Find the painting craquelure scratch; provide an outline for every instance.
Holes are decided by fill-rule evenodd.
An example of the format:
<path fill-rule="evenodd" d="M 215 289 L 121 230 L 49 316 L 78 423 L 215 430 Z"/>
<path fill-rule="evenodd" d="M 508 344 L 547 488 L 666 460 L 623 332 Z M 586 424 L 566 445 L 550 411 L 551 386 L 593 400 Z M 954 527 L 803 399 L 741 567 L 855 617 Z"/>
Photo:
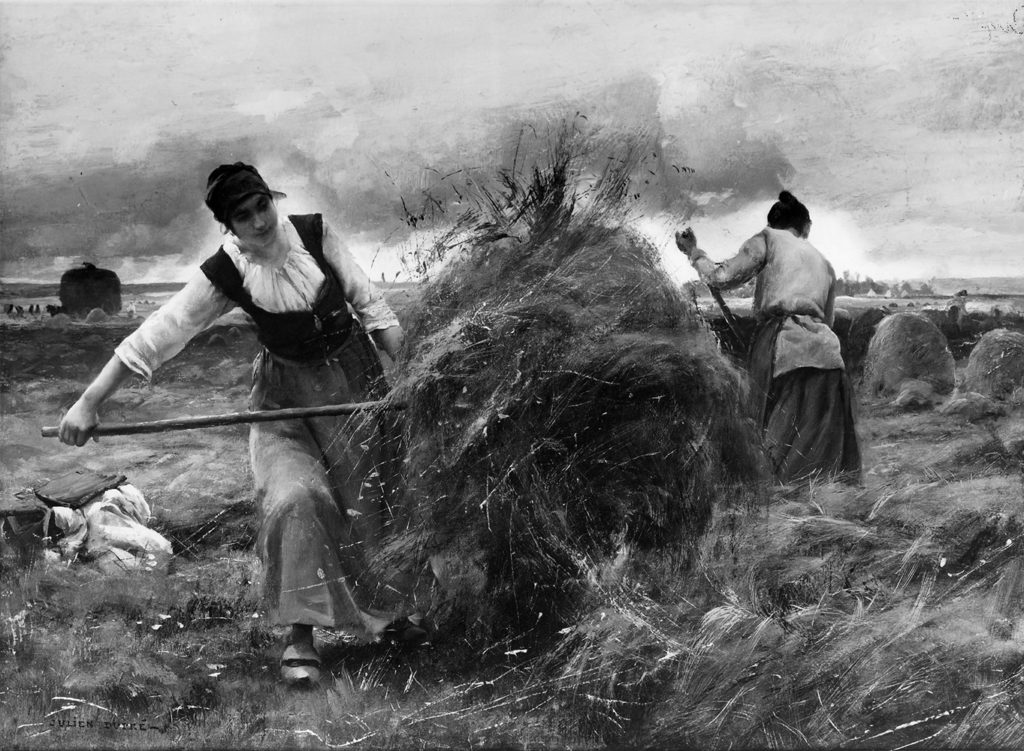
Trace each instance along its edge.
<path fill-rule="evenodd" d="M 0 3 L 0 747 L 79 748 L 1020 748 L 1024 745 L 1024 229 L 1024 7 L 1018 0 L 854 4 L 839 2 L 324 2 L 304 3 Z"/>

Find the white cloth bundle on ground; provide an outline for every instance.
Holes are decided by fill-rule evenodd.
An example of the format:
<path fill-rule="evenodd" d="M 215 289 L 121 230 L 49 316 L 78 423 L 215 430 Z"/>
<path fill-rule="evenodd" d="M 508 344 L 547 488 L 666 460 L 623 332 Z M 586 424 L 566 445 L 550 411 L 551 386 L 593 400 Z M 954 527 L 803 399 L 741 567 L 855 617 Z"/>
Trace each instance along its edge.
<path fill-rule="evenodd" d="M 120 571 L 132 569 L 164 567 L 172 555 L 171 542 L 147 526 L 151 516 L 150 508 L 141 491 L 130 484 L 124 484 L 116 488 L 105 491 L 101 497 L 77 509 L 58 507 L 52 509 L 53 522 L 64 533 L 58 544 L 63 558 L 71 559 L 82 551 L 104 571 Z"/>

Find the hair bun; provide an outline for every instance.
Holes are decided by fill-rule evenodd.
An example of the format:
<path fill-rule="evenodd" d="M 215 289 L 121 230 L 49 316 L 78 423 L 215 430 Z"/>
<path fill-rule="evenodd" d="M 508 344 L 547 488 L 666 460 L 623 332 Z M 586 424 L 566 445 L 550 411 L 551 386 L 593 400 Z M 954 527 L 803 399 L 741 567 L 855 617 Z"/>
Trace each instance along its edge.
<path fill-rule="evenodd" d="M 767 217 L 769 226 L 776 229 L 794 229 L 800 231 L 810 220 L 810 216 L 806 207 L 789 191 L 783 190 L 779 195 L 779 199 L 771 208 Z"/>

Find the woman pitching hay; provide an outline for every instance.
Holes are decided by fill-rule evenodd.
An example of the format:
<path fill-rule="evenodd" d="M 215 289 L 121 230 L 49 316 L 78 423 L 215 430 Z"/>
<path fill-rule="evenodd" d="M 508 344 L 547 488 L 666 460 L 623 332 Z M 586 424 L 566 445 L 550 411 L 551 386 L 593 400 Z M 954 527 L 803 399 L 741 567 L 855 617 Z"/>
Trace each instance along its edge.
<path fill-rule="evenodd" d="M 807 240 L 812 225 L 808 209 L 786 190 L 768 212 L 768 226 L 745 242 L 736 256 L 716 265 L 699 247 L 692 229 L 676 233 L 676 241 L 704 282 L 713 287 L 727 289 L 741 285 L 756 276 L 754 310 L 759 323 L 749 356 L 754 414 L 764 432 L 767 454 L 777 480 L 784 483 L 821 475 L 856 483 L 860 476 L 860 455 L 854 425 L 850 388 L 836 335 L 832 330 L 836 276 L 827 259 Z"/>
<path fill-rule="evenodd" d="M 133 372 L 147 378 L 222 314 L 239 305 L 254 319 L 263 348 L 254 363 L 251 409 L 270 409 L 365 401 L 383 397 L 388 388 L 378 355 L 366 332 L 391 358 L 396 356 L 404 338 L 400 325 L 385 301 L 319 215 L 279 217 L 274 194 L 254 167 L 241 163 L 220 166 L 209 175 L 205 203 L 230 234 L 220 249 L 205 261 L 187 285 L 118 346 L 113 357 L 62 419 L 59 436 L 65 444 L 84 445 L 98 422 L 97 408 Z M 400 464 L 400 438 L 393 425 L 380 414 L 361 414 L 253 424 L 250 434 L 250 456 L 260 516 L 258 546 L 265 571 L 265 594 L 273 621 L 292 628 L 281 662 L 282 678 L 291 683 L 316 683 L 321 662 L 313 642 L 313 626 L 343 629 L 366 639 L 416 637 L 424 633 L 393 608 L 377 611 L 375 598 L 387 588 L 367 574 L 367 558 L 387 524 Z"/>

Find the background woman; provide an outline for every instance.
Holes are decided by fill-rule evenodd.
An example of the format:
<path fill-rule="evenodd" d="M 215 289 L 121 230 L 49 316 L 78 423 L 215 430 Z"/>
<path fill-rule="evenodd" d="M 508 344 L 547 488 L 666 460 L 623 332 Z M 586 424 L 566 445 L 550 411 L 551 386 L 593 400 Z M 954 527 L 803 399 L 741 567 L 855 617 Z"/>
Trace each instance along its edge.
<path fill-rule="evenodd" d="M 133 372 L 149 379 L 155 369 L 182 350 L 190 339 L 237 305 L 254 320 L 263 347 L 254 364 L 250 408 L 256 410 L 366 401 L 383 397 L 388 389 L 379 357 L 369 337 L 393 359 L 403 343 L 402 329 L 388 305 L 319 214 L 279 218 L 274 194 L 254 167 L 240 162 L 218 167 L 209 175 L 205 203 L 229 233 L 223 245 L 177 293 L 117 347 L 112 358 L 62 419 L 59 436 L 64 443 L 83 446 L 98 423 L 99 406 Z M 294 683 L 316 683 L 321 662 L 313 642 L 313 626 L 343 629 L 369 640 L 391 635 L 409 640 L 423 633 L 395 608 L 377 609 L 385 583 L 368 576 L 368 558 L 389 522 L 401 459 L 399 434 L 384 414 L 361 414 L 253 424 L 250 433 L 250 456 L 260 520 L 258 547 L 264 567 L 264 592 L 272 621 L 292 627 L 281 665 L 284 680 Z"/>
<path fill-rule="evenodd" d="M 860 479 L 861 463 L 853 416 L 851 394 L 838 339 L 831 328 L 834 319 L 835 273 L 827 260 L 808 240 L 812 222 L 807 208 L 786 190 L 768 212 L 768 226 L 745 242 L 735 256 L 721 263 L 713 263 L 699 246 L 690 227 L 676 234 L 677 245 L 687 256 L 701 278 L 709 286 L 726 289 L 741 285 L 756 276 L 753 310 L 759 324 L 749 356 L 754 415 L 763 429 L 767 454 L 777 480 L 783 483 L 818 475 L 854 482 Z"/>

